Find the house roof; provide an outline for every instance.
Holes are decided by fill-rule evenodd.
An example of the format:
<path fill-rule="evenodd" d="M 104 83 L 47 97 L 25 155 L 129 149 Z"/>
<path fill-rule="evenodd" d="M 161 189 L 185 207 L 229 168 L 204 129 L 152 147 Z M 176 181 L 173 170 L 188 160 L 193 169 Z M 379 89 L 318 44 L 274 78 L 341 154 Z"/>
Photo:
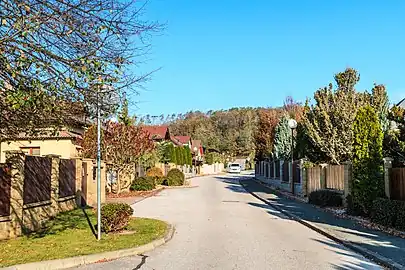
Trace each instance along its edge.
<path fill-rule="evenodd" d="M 149 133 L 149 138 L 154 139 L 165 139 L 166 135 L 168 131 L 168 126 L 143 126 L 142 129 L 147 132 Z"/>
<path fill-rule="evenodd" d="M 192 140 L 192 149 L 194 149 L 194 147 L 197 147 L 198 149 L 202 147 L 202 145 L 201 140 Z"/>
<path fill-rule="evenodd" d="M 405 98 L 401 100 L 397 105 L 399 107 L 401 107 L 405 109 Z"/>
<path fill-rule="evenodd" d="M 178 146 L 182 146 L 184 144 L 179 140 L 178 140 L 176 136 L 170 136 L 170 140 L 176 145 Z"/>
<path fill-rule="evenodd" d="M 183 144 L 188 144 L 190 142 L 191 138 L 190 136 L 175 136 L 176 139 Z"/>
<path fill-rule="evenodd" d="M 195 146 L 200 152 L 201 155 L 203 155 L 204 149 L 203 149 L 201 140 L 192 140 L 192 144 L 191 149 L 193 153 L 194 151 Z"/>
<path fill-rule="evenodd" d="M 60 139 L 82 139 L 82 135 L 66 130 L 62 130 L 60 131 L 55 133 L 51 131 L 47 131 L 36 134 L 30 134 L 23 132 L 12 138 L 8 138 L 3 140 L 3 141 L 24 140 L 39 140 Z"/>

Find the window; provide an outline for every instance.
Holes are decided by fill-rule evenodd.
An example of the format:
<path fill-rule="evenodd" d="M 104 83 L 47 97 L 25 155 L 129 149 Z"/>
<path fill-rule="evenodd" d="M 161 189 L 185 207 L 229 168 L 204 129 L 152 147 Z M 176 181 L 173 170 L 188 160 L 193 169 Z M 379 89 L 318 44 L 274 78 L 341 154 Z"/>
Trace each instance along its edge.
<path fill-rule="evenodd" d="M 21 147 L 20 150 L 24 152 L 26 155 L 39 156 L 40 156 L 40 147 Z"/>

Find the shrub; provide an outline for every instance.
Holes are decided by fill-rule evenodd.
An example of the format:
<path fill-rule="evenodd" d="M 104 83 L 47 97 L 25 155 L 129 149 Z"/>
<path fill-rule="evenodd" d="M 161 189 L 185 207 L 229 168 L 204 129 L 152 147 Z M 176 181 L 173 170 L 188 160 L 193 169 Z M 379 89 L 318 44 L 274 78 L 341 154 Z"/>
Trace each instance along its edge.
<path fill-rule="evenodd" d="M 387 227 L 393 227 L 400 230 L 405 230 L 405 202 L 401 201 L 391 200 L 384 198 L 377 198 L 373 203 L 371 214 L 372 221 Z"/>
<path fill-rule="evenodd" d="M 342 196 L 340 192 L 333 190 L 327 189 L 323 189 L 321 190 L 317 190 L 310 193 L 309 198 L 309 203 L 323 207 L 330 206 L 334 206 L 339 207 L 337 206 L 342 206 Z"/>
<path fill-rule="evenodd" d="M 185 177 L 185 175 L 178 169 L 174 168 L 169 171 L 166 178 L 167 178 L 167 185 L 170 186 L 179 186 L 184 185 Z"/>
<path fill-rule="evenodd" d="M 405 231 L 405 202 L 403 201 L 397 201 L 397 213 L 396 220 L 394 225 L 397 229 Z"/>
<path fill-rule="evenodd" d="M 128 224 L 129 220 L 133 213 L 133 209 L 128 204 L 122 203 L 113 203 L 102 206 L 101 211 L 101 228 L 105 233 L 111 232 L 115 232 L 120 231 L 125 229 Z"/>
<path fill-rule="evenodd" d="M 371 212 L 371 217 L 372 221 L 385 226 L 390 226 L 390 227 L 394 226 L 396 217 L 397 207 L 395 201 L 383 198 L 377 198 L 379 199 L 374 200 Z"/>
<path fill-rule="evenodd" d="M 151 167 L 153 168 L 148 169 L 146 173 L 147 178 L 148 177 L 151 177 L 155 179 L 155 184 L 157 185 L 161 185 L 164 179 L 164 177 L 163 173 L 161 169 L 156 167 Z"/>
<path fill-rule="evenodd" d="M 155 177 L 152 177 L 148 176 L 146 177 L 140 177 L 135 179 L 132 184 L 130 188 L 131 190 L 138 191 L 147 191 L 155 189 L 156 185 L 156 181 Z"/>

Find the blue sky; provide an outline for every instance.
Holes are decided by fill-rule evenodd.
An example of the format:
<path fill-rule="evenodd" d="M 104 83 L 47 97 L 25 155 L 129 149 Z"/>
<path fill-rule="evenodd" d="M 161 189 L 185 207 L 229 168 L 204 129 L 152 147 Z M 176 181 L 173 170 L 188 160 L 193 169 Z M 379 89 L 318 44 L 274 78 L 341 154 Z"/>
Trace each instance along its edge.
<path fill-rule="evenodd" d="M 291 95 L 296 99 L 304 101 L 306 97 L 312 97 L 314 91 L 332 81 L 334 74 L 350 66 L 358 70 L 361 76 L 358 90 L 371 89 L 374 82 L 385 84 L 391 101 L 395 102 L 405 97 L 405 15 L 405 1 L 397 0 L 386 1 L 318 0 L 293 1 L 283 0 L 150 0 L 146 12 L 147 18 L 167 23 L 167 29 L 152 40 L 153 50 L 149 62 L 141 67 L 141 71 L 163 68 L 153 75 L 152 79 L 134 100 L 138 106 L 131 106 L 131 112 L 138 115 L 150 114 L 155 115 L 177 113 L 196 110 L 224 109 L 241 106 L 277 106 L 282 104 L 286 96 Z"/>

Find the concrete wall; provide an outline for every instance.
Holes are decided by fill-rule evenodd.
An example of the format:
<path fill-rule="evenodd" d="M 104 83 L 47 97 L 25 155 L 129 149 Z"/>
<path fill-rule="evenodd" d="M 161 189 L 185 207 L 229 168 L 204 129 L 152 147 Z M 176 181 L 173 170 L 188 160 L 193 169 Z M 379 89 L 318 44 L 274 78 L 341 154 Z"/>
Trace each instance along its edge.
<path fill-rule="evenodd" d="M 222 163 L 217 163 L 210 165 L 206 164 L 202 165 L 200 170 L 200 174 L 203 175 L 207 175 L 216 174 L 224 171 L 224 164 Z"/>
<path fill-rule="evenodd" d="M 21 150 L 21 147 L 40 147 L 40 155 L 43 156 L 51 154 L 60 156 L 62 158 L 68 158 L 77 157 L 78 153 L 77 152 L 77 147 L 71 139 L 61 139 L 57 140 L 53 139 L 51 140 L 33 140 L 29 141 L 25 140 L 8 142 L 2 142 L 0 146 L 0 162 L 5 162 L 5 153 L 9 151 L 17 151 Z"/>

